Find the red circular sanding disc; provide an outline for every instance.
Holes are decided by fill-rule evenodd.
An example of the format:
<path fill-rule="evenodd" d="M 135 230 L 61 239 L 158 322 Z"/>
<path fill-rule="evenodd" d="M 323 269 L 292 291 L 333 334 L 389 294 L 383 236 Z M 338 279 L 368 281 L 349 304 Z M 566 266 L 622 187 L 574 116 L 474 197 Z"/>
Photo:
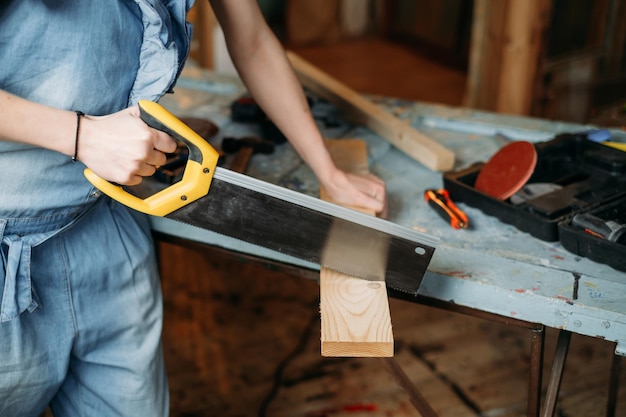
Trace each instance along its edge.
<path fill-rule="evenodd" d="M 510 197 L 522 188 L 531 176 L 535 168 L 537 160 L 537 155 L 535 147 L 531 143 L 524 141 L 517 141 L 509 144 L 500 149 L 482 168 L 477 177 L 474 187 L 478 190 L 495 198 L 501 200 L 505 200 Z"/>

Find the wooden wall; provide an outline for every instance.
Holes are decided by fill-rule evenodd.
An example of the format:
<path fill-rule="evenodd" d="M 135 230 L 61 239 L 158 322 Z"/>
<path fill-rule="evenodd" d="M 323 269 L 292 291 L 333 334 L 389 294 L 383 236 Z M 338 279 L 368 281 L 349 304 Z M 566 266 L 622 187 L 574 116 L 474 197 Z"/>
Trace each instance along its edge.
<path fill-rule="evenodd" d="M 550 0 L 475 0 L 470 61 L 466 94 L 466 106 L 512 114 L 527 115 L 531 113 L 534 98 L 538 91 L 537 78 L 543 53 L 546 30 L 548 26 L 550 10 Z"/>

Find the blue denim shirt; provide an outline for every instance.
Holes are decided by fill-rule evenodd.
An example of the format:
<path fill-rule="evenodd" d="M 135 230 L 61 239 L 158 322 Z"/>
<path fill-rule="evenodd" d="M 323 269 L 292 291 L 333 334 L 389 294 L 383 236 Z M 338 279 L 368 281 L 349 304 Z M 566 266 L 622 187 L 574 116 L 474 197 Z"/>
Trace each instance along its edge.
<path fill-rule="evenodd" d="M 125 108 L 141 99 L 157 100 L 172 87 L 188 53 L 191 30 L 184 19 L 194 0 L 0 0 L 0 88 L 23 98 L 62 109 L 79 110 L 91 115 L 109 114 Z M 72 162 L 69 156 L 41 148 L 3 141 L 0 137 L 0 323 L 11 320 L 26 310 L 32 311 L 38 307 L 32 288 L 30 269 L 32 249 L 76 223 L 94 204 L 98 194 L 83 175 L 84 164 Z"/>
<path fill-rule="evenodd" d="M 134 104 L 140 99 L 157 100 L 172 87 L 188 54 L 191 28 L 184 19 L 194 0 L 2 0 L 0 6 L 0 88 L 16 95 L 44 104 L 69 110 L 79 110 L 92 115 L 110 114 Z M 0 218 L 27 217 L 42 217 L 74 212 L 89 204 L 97 193 L 83 175 L 84 164 L 72 162 L 69 156 L 40 148 L 3 141 L 0 137 Z"/>

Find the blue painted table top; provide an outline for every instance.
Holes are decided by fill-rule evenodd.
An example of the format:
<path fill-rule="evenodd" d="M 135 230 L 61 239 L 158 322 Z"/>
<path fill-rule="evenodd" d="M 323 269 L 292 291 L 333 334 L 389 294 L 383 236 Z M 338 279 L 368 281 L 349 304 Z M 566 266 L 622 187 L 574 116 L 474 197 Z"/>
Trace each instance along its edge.
<path fill-rule="evenodd" d="M 441 238 L 440 242 L 419 291 L 423 295 L 496 314 L 617 342 L 616 353 L 626 355 L 626 273 L 567 252 L 558 242 L 542 241 L 484 214 L 480 210 L 463 204 L 458 204 L 469 216 L 473 228 L 467 230 L 454 230 L 423 201 L 424 189 L 442 187 L 442 174 L 430 171 L 367 129 L 342 122 L 329 128 L 320 120 L 320 127 L 327 138 L 357 138 L 367 141 L 370 171 L 385 180 L 389 199 L 389 221 Z M 529 118 L 509 116 L 460 108 L 375 97 L 369 97 L 390 112 L 455 152 L 457 170 L 487 159 L 509 140 L 545 141 L 562 132 L 576 132 L 594 127 Z M 176 115 L 208 118 L 220 127 L 220 132 L 212 141 L 216 147 L 224 136 L 239 136 L 256 133 L 253 126 L 234 123 L 230 120 L 230 102 L 245 92 L 238 78 L 220 76 L 194 67 L 187 67 L 174 93 L 160 102 Z M 318 196 L 318 184 L 316 178 L 287 142 L 278 146 L 273 155 L 255 155 L 247 171 L 248 175 L 305 193 Z M 151 217 L 154 231 L 309 269 L 319 269 L 319 265 L 309 264 L 288 256 L 164 218 Z M 626 142 L 626 134 L 612 130 L 613 140 Z M 324 112 L 334 114 L 332 106 Z M 318 108 L 330 105 L 321 103 Z"/>

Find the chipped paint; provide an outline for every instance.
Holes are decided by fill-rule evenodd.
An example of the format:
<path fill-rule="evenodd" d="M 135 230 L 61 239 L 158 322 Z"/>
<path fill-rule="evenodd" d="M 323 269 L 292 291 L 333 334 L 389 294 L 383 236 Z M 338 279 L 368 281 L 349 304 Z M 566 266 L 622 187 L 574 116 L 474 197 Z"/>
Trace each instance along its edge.
<path fill-rule="evenodd" d="M 448 276 L 453 277 L 464 279 L 467 279 L 472 278 L 472 274 L 466 271 L 460 271 L 456 270 L 458 271 L 440 271 L 436 272 L 436 273 Z"/>
<path fill-rule="evenodd" d="M 571 305 L 573 305 L 573 301 L 570 298 L 559 295 L 558 295 L 554 298 L 561 300 L 562 300 Z"/>

